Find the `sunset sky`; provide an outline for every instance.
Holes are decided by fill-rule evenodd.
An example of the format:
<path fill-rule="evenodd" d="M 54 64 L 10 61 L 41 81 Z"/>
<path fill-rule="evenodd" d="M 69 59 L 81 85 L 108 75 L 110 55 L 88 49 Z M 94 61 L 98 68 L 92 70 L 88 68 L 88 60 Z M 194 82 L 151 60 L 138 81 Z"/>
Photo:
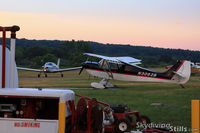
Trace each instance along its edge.
<path fill-rule="evenodd" d="M 56 40 L 70 40 L 74 39 L 77 40 L 94 41 L 103 43 L 126 44 L 157 47 L 172 48 L 176 48 L 196 50 L 200 50 L 200 0 L 6 0 L 1 1 L 0 16 L 0 25 L 2 26 L 19 25 L 21 29 L 17 34 L 17 38 Z"/>

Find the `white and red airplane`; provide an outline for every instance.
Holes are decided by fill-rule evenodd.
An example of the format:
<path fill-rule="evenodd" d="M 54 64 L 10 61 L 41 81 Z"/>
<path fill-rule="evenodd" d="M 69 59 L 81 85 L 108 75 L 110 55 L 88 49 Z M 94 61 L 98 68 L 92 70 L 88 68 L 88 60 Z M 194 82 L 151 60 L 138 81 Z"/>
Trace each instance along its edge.
<path fill-rule="evenodd" d="M 84 53 L 84 56 L 85 55 L 94 57 L 102 59 L 98 62 L 87 61 L 83 63 L 82 64 L 82 68 L 79 74 L 81 73 L 84 68 L 89 75 L 101 78 L 103 79 L 98 83 L 95 82 L 91 83 L 91 87 L 103 89 L 107 87 L 113 87 L 113 85 L 112 84 L 108 82 L 108 80 L 113 79 L 113 80 L 132 81 L 156 82 L 174 83 L 179 84 L 181 85 L 185 83 L 189 80 L 191 72 L 191 65 L 190 61 L 183 60 L 179 61 L 168 70 L 164 72 L 158 72 L 144 68 L 143 68 L 137 65 L 141 64 L 141 60 L 136 59 L 131 57 L 110 57 L 94 54 L 88 53 Z"/>
<path fill-rule="evenodd" d="M 29 68 L 17 67 L 18 70 L 22 70 L 29 71 L 39 72 L 38 77 L 40 77 L 41 73 L 44 73 L 45 75 L 45 77 L 47 77 L 47 73 L 56 73 L 60 72 L 61 73 L 61 77 L 62 77 L 64 76 L 62 72 L 67 71 L 71 71 L 81 69 L 81 67 L 76 67 L 70 68 L 60 69 L 59 67 L 60 63 L 60 59 L 58 59 L 57 64 L 57 66 L 55 63 L 51 62 L 47 62 L 41 67 L 44 69 L 35 69 Z"/>

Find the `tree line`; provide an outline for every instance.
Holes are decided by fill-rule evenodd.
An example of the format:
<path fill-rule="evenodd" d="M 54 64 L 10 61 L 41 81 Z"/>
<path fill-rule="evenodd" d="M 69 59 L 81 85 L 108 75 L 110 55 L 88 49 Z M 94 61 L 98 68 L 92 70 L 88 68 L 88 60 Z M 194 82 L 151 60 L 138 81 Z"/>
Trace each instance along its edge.
<path fill-rule="evenodd" d="M 92 52 L 92 51 L 87 42 L 81 41 L 64 41 L 63 43 L 55 44 L 43 45 L 45 44 L 36 44 L 29 46 L 28 47 L 24 45 L 18 46 L 16 48 L 16 61 L 18 66 L 28 67 L 35 68 L 40 68 L 46 62 L 54 62 L 56 63 L 59 57 L 61 60 L 60 65 L 61 67 L 65 67 L 80 66 L 81 62 L 85 61 L 87 57 L 83 56 L 83 53 L 88 52 Z M 48 42 L 51 43 L 51 41 Z"/>
<path fill-rule="evenodd" d="M 80 66 L 81 62 L 83 62 L 88 58 L 82 54 L 88 52 L 93 53 L 100 54 L 108 56 L 130 56 L 142 60 L 142 66 L 149 67 L 160 67 L 173 64 L 178 60 L 189 60 L 193 62 L 200 62 L 200 51 L 196 51 L 177 49 L 169 49 L 159 48 L 140 46 L 129 45 L 111 44 L 104 44 L 95 42 L 87 41 L 77 41 L 73 40 L 69 41 L 49 40 L 37 40 L 17 39 L 16 44 L 16 62 L 18 66 L 28 67 L 35 68 L 40 68 L 46 62 L 55 62 L 56 64 L 58 58 L 61 58 L 61 64 L 60 62 L 61 67 L 65 67 Z M 9 40 L 5 40 L 7 41 L 7 45 L 9 48 Z M 0 43 L 1 45 L 1 38 Z"/>

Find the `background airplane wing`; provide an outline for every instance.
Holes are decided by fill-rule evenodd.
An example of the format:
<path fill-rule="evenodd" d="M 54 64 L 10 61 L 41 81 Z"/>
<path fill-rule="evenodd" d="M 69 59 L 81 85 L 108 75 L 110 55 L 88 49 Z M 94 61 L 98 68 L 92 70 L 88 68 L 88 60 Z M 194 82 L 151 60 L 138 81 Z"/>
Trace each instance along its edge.
<path fill-rule="evenodd" d="M 55 72 L 60 72 L 69 71 L 78 70 L 82 68 L 83 67 L 75 67 L 73 68 L 60 69 Z"/>
<path fill-rule="evenodd" d="M 17 67 L 18 71 L 19 70 L 32 71 L 38 72 L 42 72 L 44 70 L 38 69 L 33 69 L 29 68 Z"/>

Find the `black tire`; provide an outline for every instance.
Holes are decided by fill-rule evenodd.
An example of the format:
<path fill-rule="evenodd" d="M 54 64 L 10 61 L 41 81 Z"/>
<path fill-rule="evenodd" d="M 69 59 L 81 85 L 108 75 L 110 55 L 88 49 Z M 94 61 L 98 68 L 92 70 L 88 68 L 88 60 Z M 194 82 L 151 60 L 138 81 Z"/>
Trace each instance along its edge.
<path fill-rule="evenodd" d="M 40 78 L 40 74 L 38 74 L 38 78 Z"/>
<path fill-rule="evenodd" d="M 61 77 L 64 77 L 63 73 L 62 75 L 61 73 Z"/>
<path fill-rule="evenodd" d="M 142 122 L 137 118 L 137 120 L 136 121 L 141 123 L 144 124 L 148 124 L 152 122 L 150 120 L 147 116 L 143 115 L 141 116 Z"/>
<path fill-rule="evenodd" d="M 45 77 L 47 77 L 47 74 L 45 74 Z"/>
<path fill-rule="evenodd" d="M 128 132 L 130 130 L 131 126 L 131 122 L 127 119 L 119 119 L 121 120 L 117 120 L 115 124 L 115 132 L 117 133 L 121 133 Z"/>

